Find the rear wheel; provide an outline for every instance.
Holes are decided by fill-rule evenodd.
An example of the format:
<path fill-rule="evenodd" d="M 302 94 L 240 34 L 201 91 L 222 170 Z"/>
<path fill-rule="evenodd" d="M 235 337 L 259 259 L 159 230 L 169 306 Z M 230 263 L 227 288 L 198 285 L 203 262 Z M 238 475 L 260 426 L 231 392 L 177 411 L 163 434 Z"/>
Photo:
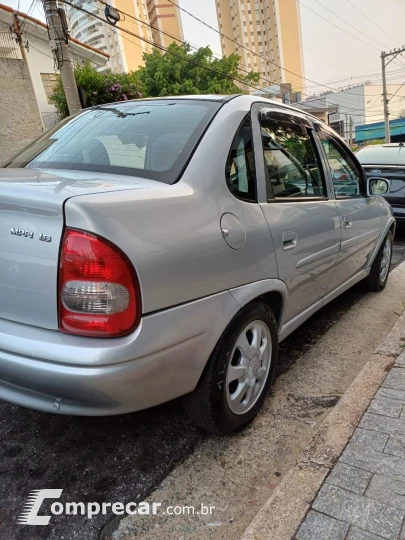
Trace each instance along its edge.
<path fill-rule="evenodd" d="M 194 392 L 184 397 L 183 402 L 186 412 L 196 425 L 212 433 L 225 435 L 244 428 L 253 419 L 260 409 L 266 397 L 274 372 L 278 348 L 278 335 L 275 317 L 268 305 L 262 302 L 254 302 L 240 311 L 229 324 L 217 344 Z"/>
<path fill-rule="evenodd" d="M 386 236 L 372 265 L 370 273 L 365 282 L 367 289 L 371 291 L 380 291 L 384 289 L 386 285 L 390 269 L 392 255 L 393 239 L 393 235 L 392 231 L 389 231 Z"/>

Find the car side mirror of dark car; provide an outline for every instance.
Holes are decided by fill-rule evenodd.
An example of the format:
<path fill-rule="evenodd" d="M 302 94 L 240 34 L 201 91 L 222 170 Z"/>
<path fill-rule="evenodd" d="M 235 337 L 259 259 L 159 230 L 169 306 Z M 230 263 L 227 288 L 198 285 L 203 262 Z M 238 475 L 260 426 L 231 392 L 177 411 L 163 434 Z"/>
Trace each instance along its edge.
<path fill-rule="evenodd" d="M 386 194 L 389 190 L 390 185 L 388 180 L 382 178 L 376 177 L 371 177 L 367 179 L 367 192 L 369 196 L 373 196 L 382 195 Z"/>

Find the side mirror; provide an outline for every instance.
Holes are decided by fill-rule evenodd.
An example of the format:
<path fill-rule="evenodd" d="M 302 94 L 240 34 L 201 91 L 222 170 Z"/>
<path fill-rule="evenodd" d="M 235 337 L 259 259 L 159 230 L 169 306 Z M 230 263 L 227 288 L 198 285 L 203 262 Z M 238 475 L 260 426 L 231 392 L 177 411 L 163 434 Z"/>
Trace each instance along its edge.
<path fill-rule="evenodd" d="M 367 192 L 369 196 L 373 196 L 382 195 L 386 194 L 389 191 L 390 185 L 389 181 L 385 179 L 377 177 L 369 177 L 367 180 Z"/>

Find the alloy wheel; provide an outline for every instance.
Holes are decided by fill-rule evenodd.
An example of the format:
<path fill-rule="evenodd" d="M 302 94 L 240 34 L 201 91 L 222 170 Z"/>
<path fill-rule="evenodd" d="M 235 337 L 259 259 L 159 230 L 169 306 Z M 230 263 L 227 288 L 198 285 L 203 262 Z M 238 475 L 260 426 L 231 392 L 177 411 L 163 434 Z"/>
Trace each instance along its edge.
<path fill-rule="evenodd" d="M 384 283 L 388 275 L 392 252 L 392 242 L 390 237 L 387 237 L 384 244 L 383 253 L 381 261 L 380 272 L 380 277 L 381 283 Z"/>
<path fill-rule="evenodd" d="M 226 396 L 228 405 L 231 411 L 237 415 L 242 415 L 251 409 L 260 397 L 266 382 L 270 369 L 272 353 L 272 342 L 270 330 L 263 321 L 257 320 L 250 323 L 243 329 L 238 338 L 233 349 L 227 371 L 226 384 Z"/>

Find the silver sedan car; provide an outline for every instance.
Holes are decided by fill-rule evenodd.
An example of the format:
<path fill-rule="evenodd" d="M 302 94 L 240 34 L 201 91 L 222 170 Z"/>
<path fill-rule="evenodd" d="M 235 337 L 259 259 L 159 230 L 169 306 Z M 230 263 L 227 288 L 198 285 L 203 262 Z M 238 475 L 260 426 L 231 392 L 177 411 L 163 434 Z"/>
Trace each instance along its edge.
<path fill-rule="evenodd" d="M 187 413 L 199 427 L 225 435 L 245 427 L 258 412 L 265 399 L 275 370 L 278 344 L 321 307 L 361 280 L 372 291 L 381 291 L 387 283 L 395 224 L 390 206 L 382 196 L 388 187 L 382 179 L 366 179 L 363 169 L 346 144 L 322 122 L 291 107 L 251 96 L 189 96 L 123 102 L 90 108 L 47 132 L 0 167 L 0 288 L 0 397 L 13 403 L 53 413 L 75 415 L 114 415 L 144 409 L 181 396 Z M 335 171 L 346 171 L 337 179 Z"/>

